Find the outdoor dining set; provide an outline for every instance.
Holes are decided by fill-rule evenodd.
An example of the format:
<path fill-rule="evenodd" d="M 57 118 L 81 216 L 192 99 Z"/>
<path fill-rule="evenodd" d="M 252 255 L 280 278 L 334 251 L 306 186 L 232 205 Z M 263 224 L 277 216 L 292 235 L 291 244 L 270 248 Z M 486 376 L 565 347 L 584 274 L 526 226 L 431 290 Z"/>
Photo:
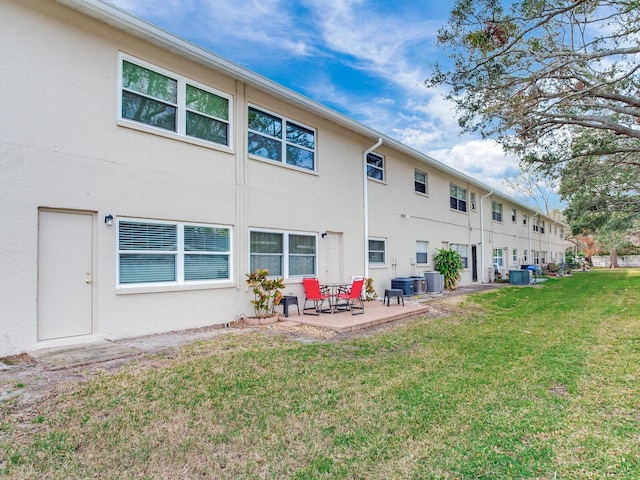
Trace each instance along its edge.
<path fill-rule="evenodd" d="M 323 313 L 335 314 L 334 313 L 350 311 L 354 315 L 364 313 L 364 303 L 362 299 L 362 294 L 364 281 L 364 277 L 353 277 L 349 284 L 321 284 L 317 277 L 307 277 L 303 279 L 303 284 L 305 296 L 305 302 L 303 308 L 303 313 L 309 315 L 319 315 Z"/>

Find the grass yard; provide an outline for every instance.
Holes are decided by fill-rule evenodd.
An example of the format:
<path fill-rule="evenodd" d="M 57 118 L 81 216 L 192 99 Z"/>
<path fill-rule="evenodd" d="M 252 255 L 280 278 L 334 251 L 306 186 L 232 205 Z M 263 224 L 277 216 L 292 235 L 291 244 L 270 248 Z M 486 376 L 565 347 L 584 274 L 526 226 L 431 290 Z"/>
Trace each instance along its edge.
<path fill-rule="evenodd" d="M 539 287 L 507 287 L 469 297 L 453 306 L 450 316 L 424 319 L 354 339 L 308 343 L 287 340 L 284 336 L 255 334 L 227 335 L 183 349 L 177 359 L 158 358 L 153 367 L 132 363 L 113 374 L 100 375 L 88 382 L 68 387 L 30 412 L 15 412 L 10 405 L 0 405 L 0 477 L 64 479 L 197 478 L 236 479 L 477 479 L 537 478 L 541 479 L 640 478 L 640 269 L 577 273 L 571 277 L 551 279 Z"/>

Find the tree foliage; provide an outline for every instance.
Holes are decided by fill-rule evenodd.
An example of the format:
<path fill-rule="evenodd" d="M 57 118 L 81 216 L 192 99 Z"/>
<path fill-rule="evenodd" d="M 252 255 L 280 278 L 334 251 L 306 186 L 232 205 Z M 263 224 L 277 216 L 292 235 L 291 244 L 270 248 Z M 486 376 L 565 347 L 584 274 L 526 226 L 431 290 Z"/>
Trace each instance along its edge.
<path fill-rule="evenodd" d="M 638 179 L 640 167 L 640 0 L 525 0 L 505 2 L 498 0 L 455 0 L 448 23 L 439 31 L 438 42 L 449 54 L 450 64 L 436 64 L 428 85 L 450 87 L 448 98 L 456 104 L 460 125 L 464 130 L 495 138 L 508 150 L 520 156 L 524 164 L 533 165 L 542 172 L 562 179 L 561 193 L 570 204 L 567 215 L 573 230 L 628 225 L 634 214 L 640 214 Z"/>
<path fill-rule="evenodd" d="M 470 132 L 478 130 L 485 135 L 495 137 L 516 151 L 538 153 L 538 146 L 547 140 L 549 146 L 558 145 L 558 139 L 571 139 L 571 128 L 583 128 L 616 135 L 614 143 L 604 142 L 601 149 L 588 154 L 640 153 L 640 64 L 637 56 L 640 52 L 640 2 L 636 0 L 527 0 L 506 3 L 496 0 L 456 0 L 449 21 L 439 32 L 438 43 L 450 53 L 452 67 L 446 69 L 436 63 L 433 76 L 427 81 L 430 85 L 447 85 L 451 87 L 450 97 L 459 108 L 461 126 Z M 630 156 L 625 161 L 640 166 L 636 156 Z M 556 160 L 567 158 L 559 151 Z"/>

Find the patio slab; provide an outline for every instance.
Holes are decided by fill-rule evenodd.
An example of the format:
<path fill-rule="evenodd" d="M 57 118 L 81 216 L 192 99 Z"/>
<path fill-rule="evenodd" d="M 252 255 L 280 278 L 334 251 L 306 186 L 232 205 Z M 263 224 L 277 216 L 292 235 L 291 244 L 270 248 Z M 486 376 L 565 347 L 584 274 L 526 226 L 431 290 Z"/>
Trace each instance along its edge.
<path fill-rule="evenodd" d="M 279 320 L 294 322 L 305 325 L 329 329 L 341 333 L 348 333 L 369 328 L 399 320 L 416 317 L 426 314 L 429 310 L 429 306 L 410 302 L 405 299 L 405 305 L 397 304 L 395 300 L 388 306 L 380 301 L 370 301 L 364 303 L 364 314 L 352 315 L 351 312 L 323 313 L 318 316 L 299 314 L 290 310 L 288 319 L 281 315 Z"/>

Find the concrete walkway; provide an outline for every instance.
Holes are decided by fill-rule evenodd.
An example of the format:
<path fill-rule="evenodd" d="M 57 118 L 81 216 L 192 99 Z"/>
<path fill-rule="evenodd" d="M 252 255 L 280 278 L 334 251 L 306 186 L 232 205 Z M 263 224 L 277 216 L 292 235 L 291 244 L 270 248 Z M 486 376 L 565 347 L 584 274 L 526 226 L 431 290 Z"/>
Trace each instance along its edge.
<path fill-rule="evenodd" d="M 90 364 L 139 355 L 141 350 L 134 348 L 107 341 L 98 341 L 65 347 L 41 349 L 28 352 L 29 356 L 42 365 L 48 370 L 55 370 L 82 366 Z"/>

